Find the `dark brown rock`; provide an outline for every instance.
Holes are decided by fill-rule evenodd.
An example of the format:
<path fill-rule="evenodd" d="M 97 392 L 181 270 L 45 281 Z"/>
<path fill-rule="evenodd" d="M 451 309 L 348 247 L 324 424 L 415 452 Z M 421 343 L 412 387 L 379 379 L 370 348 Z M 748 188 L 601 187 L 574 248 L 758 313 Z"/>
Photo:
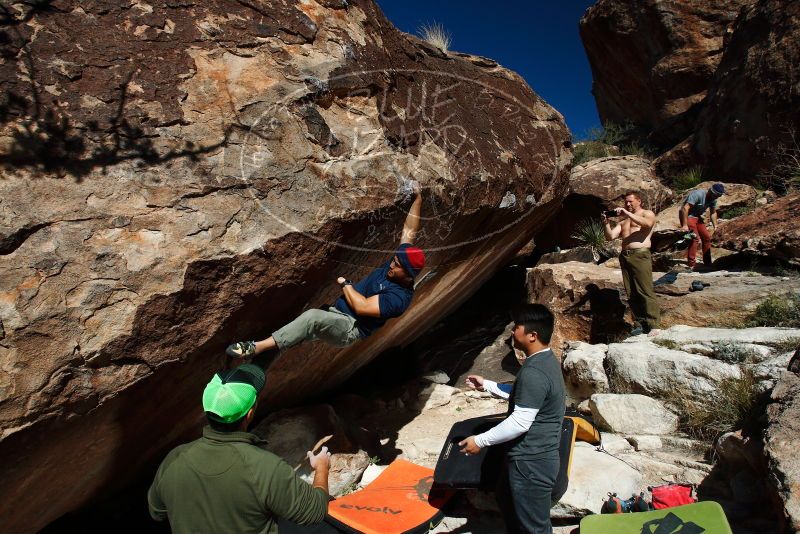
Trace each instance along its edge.
<path fill-rule="evenodd" d="M 722 223 L 713 238 L 713 242 L 718 246 L 732 250 L 766 256 L 793 263 L 800 263 L 800 194 L 795 193 L 784 197 L 732 220 Z"/>
<path fill-rule="evenodd" d="M 668 146 L 679 142 L 693 132 L 699 104 L 704 98 L 711 79 L 722 56 L 725 37 L 741 7 L 753 0 L 721 0 L 712 2 L 648 0 L 601 0 L 586 11 L 580 22 L 580 32 L 593 74 L 593 90 L 601 120 L 621 124 L 630 122 L 653 134 L 653 139 Z"/>
<path fill-rule="evenodd" d="M 673 199 L 672 191 L 660 183 L 649 161 L 639 156 L 617 156 L 596 159 L 574 167 L 570 173 L 569 190 L 562 207 L 535 239 L 536 245 L 546 252 L 556 246 L 563 248 L 578 246 L 582 244 L 571 236 L 582 221 L 593 218 L 599 220 L 601 210 L 623 206 L 625 193 L 632 190 L 641 192 L 644 207 L 657 211 L 668 205 Z"/>
<path fill-rule="evenodd" d="M 796 67 L 800 62 L 800 2 L 776 0 L 761 0 L 746 9 L 736 22 L 732 35 L 709 88 L 705 106 L 697 124 L 694 148 L 706 165 L 728 180 L 754 183 L 766 180 L 760 174 L 771 174 L 771 170 L 780 162 L 784 149 L 798 150 L 797 141 L 791 135 L 797 135 L 800 122 L 800 102 L 799 79 Z"/>
<path fill-rule="evenodd" d="M 335 386 L 385 349 L 406 344 L 463 301 L 540 229 L 566 192 L 570 135 L 561 117 L 513 73 L 478 58 L 442 53 L 395 29 L 372 2 L 156 1 L 123 6 L 112 2 L 63 0 L 24 5 L 5 14 L 0 67 L 0 317 L 5 335 L 0 342 L 0 475 L 1 525 L 10 532 L 36 531 L 61 515 L 130 481 L 174 444 L 197 436 L 202 419 L 199 403 L 203 386 L 223 361 L 222 351 L 230 341 L 264 336 L 305 309 L 331 302 L 339 295 L 335 276 L 361 277 L 392 253 L 409 203 L 403 192 L 412 177 L 425 189 L 424 226 L 418 242 L 428 250 L 428 270 L 436 273 L 418 289 L 412 309 L 369 339 L 342 351 L 311 344 L 285 353 L 271 368 L 261 407 L 293 404 Z"/>

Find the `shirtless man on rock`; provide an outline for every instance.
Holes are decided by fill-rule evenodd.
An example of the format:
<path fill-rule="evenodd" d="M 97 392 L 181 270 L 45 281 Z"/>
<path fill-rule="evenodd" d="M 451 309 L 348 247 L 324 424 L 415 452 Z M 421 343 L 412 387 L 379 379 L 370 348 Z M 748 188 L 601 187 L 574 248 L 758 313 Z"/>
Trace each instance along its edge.
<path fill-rule="evenodd" d="M 641 194 L 633 190 L 625 193 L 625 208 L 615 208 L 616 217 L 623 217 L 621 221 L 612 228 L 608 217 L 604 212 L 602 216 L 606 240 L 611 240 L 622 237 L 622 251 L 619 258 L 625 290 L 628 296 L 630 306 L 637 324 L 631 334 L 647 333 L 654 335 L 659 332 L 660 311 L 653 285 L 651 249 L 651 238 L 656 222 L 656 216 L 652 211 L 642 208 Z"/>

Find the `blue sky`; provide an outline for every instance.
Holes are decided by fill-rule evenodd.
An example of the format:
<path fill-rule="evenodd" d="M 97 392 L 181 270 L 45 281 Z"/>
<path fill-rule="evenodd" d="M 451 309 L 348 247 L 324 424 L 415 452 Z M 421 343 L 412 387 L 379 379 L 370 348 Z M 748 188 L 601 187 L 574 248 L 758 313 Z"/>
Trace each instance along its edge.
<path fill-rule="evenodd" d="M 589 128 L 600 124 L 591 90 L 592 77 L 578 31 L 578 23 L 584 12 L 596 0 L 376 0 L 379 6 L 396 27 L 405 32 L 416 34 L 419 27 L 427 23 L 440 23 L 452 34 L 451 50 L 486 56 L 521 74 L 532 88 L 550 104 L 563 114 L 575 138 L 581 139 Z"/>

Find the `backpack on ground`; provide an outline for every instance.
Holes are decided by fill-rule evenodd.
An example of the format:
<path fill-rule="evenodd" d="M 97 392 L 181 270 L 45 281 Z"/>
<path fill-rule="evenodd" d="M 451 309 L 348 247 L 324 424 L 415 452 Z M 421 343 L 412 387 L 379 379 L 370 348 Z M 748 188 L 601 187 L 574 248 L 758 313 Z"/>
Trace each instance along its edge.
<path fill-rule="evenodd" d="M 694 503 L 698 501 L 694 495 L 694 487 L 689 484 L 666 484 L 659 486 L 648 488 L 652 495 L 652 501 L 653 507 L 657 510 Z"/>

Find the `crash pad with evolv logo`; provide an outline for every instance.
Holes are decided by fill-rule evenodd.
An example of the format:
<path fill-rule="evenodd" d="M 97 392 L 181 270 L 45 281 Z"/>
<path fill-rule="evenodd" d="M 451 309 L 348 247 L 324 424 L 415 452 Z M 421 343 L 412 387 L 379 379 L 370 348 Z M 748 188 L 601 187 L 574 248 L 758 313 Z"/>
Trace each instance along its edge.
<path fill-rule="evenodd" d="M 444 517 L 441 509 L 454 493 L 449 490 L 441 490 L 433 487 L 433 470 L 398 458 L 393 462 L 372 482 L 365 488 L 329 502 L 327 522 L 344 532 L 368 534 L 402 534 L 423 533 L 434 527 Z"/>
<path fill-rule="evenodd" d="M 702 502 L 647 512 L 620 514 L 593 515 L 583 518 L 580 523 L 580 534 L 731 534 L 731 530 L 724 512 L 718 503 L 711 501 Z"/>

